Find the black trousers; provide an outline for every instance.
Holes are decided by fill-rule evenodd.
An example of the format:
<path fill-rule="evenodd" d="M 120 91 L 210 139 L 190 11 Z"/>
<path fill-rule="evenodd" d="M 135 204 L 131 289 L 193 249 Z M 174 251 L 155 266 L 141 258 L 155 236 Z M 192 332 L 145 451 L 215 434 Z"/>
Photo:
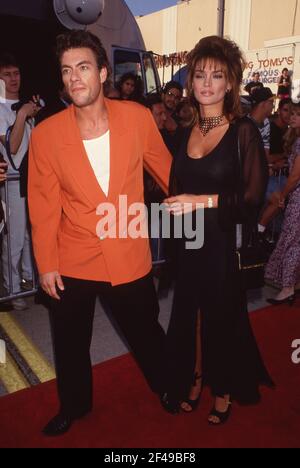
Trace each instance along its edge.
<path fill-rule="evenodd" d="M 62 278 L 66 289 L 59 293 L 61 300 L 52 300 L 50 315 L 55 356 L 58 392 L 61 406 L 60 411 L 69 416 L 79 417 L 92 409 L 92 371 L 90 355 L 95 302 L 98 295 L 109 307 L 113 317 L 128 343 L 151 389 L 159 394 L 163 389 L 162 376 L 162 358 L 165 342 L 165 333 L 158 322 L 159 306 L 151 274 L 136 281 L 112 287 L 110 283 L 83 280 L 66 277 Z"/>

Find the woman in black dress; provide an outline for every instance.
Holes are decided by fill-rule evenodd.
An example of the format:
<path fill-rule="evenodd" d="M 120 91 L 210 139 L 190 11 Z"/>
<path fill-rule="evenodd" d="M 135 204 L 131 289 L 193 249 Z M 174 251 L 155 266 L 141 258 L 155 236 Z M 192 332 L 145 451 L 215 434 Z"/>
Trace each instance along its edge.
<path fill-rule="evenodd" d="M 208 419 L 211 424 L 220 424 L 228 419 L 232 398 L 244 403 L 253 403 L 259 400 L 259 383 L 273 385 L 261 359 L 248 319 L 246 296 L 242 289 L 236 253 L 236 233 L 238 224 L 242 224 L 244 228 L 256 224 L 258 213 L 264 198 L 268 175 L 265 154 L 259 131 L 248 118 L 240 118 L 240 103 L 239 92 L 245 63 L 240 50 L 234 42 L 215 36 L 203 38 L 189 55 L 187 91 L 194 110 L 193 120 L 185 132 L 180 149 L 174 161 L 170 185 L 171 195 L 165 202 L 168 210 L 176 216 L 183 216 L 188 212 L 187 203 L 195 218 L 197 202 L 204 204 L 204 246 L 195 250 L 188 249 L 185 238 L 177 240 L 177 272 L 173 308 L 167 337 L 165 393 L 162 398 L 162 404 L 167 411 L 175 413 L 181 410 L 189 412 L 195 409 L 204 383 L 209 385 L 216 400 Z"/>

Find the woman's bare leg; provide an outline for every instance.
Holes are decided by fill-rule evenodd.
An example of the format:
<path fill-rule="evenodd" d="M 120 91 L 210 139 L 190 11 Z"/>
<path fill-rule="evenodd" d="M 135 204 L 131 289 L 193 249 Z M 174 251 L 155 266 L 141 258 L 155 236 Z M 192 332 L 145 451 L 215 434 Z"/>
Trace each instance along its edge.
<path fill-rule="evenodd" d="M 201 392 L 202 388 L 202 372 L 201 367 L 202 369 L 201 345 L 201 326 L 200 309 L 197 313 L 196 330 L 196 358 L 195 362 L 194 381 L 189 394 L 189 399 L 196 401 L 199 396 Z M 187 402 L 183 401 L 181 404 L 182 409 L 187 412 L 191 412 L 192 408 Z"/>

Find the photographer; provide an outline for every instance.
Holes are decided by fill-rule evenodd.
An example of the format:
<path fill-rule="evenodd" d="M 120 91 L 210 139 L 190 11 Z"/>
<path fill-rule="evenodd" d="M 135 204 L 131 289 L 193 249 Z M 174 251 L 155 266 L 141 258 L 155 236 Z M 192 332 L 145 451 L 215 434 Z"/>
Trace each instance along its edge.
<path fill-rule="evenodd" d="M 33 118 L 40 109 L 38 96 L 34 96 L 28 102 L 20 103 L 19 94 L 21 82 L 20 69 L 14 57 L 9 54 L 3 54 L 0 58 L 0 80 L 3 80 L 5 87 L 5 93 L 0 102 L 0 150 L 8 165 L 7 176 L 19 176 L 19 170 L 28 149 L 30 135 L 34 122 Z M 33 269 L 31 255 L 30 238 L 28 228 L 28 221 L 25 198 L 20 195 L 20 179 L 8 181 L 9 212 L 10 226 L 10 239 L 12 270 L 12 290 L 13 294 L 21 293 L 21 284 L 23 289 L 32 289 L 32 273 Z M 2 254 L 4 289 L 9 292 L 8 248 L 6 235 L 3 240 Z M 27 306 L 25 300 L 21 298 L 15 298 L 12 303 L 15 310 L 24 310 Z M 11 160 L 6 149 L 6 133 L 11 126 L 9 141 Z M 1 196 L 4 201 L 5 188 L 1 187 Z"/>

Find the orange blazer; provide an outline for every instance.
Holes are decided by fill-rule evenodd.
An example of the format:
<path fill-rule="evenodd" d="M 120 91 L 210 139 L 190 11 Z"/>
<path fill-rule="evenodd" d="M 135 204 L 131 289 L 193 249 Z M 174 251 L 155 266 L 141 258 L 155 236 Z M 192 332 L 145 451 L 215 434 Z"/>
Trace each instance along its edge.
<path fill-rule="evenodd" d="M 103 193 L 97 181 L 85 150 L 75 116 L 74 105 L 46 120 L 33 130 L 30 143 L 28 195 L 34 253 L 40 275 L 57 270 L 61 275 L 88 280 L 108 281 L 115 285 L 131 282 L 147 274 L 151 268 L 151 256 L 148 238 L 113 238 L 98 236 L 96 230 L 100 217 L 96 212 L 99 204 L 109 202 L 115 205 L 118 219 L 118 195 L 127 195 L 129 204 L 144 201 L 143 190 L 143 165 L 167 194 L 171 159 L 149 110 L 136 103 L 104 99 L 108 112 L 110 136 L 110 177 L 108 197 Z"/>

